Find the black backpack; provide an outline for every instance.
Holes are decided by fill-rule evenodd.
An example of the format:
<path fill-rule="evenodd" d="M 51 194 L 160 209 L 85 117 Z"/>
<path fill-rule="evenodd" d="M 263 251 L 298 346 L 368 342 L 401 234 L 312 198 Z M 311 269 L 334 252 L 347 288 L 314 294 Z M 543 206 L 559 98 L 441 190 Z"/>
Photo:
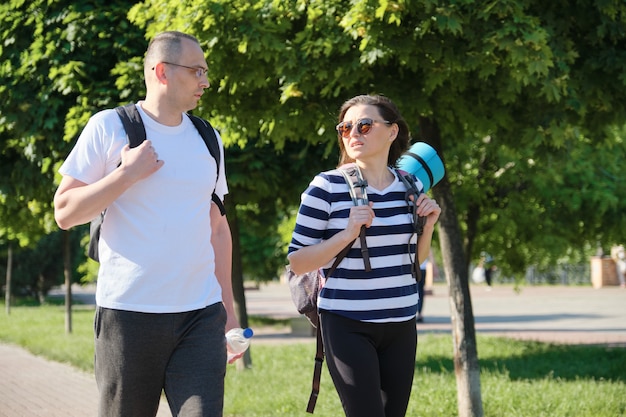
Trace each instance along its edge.
<path fill-rule="evenodd" d="M 134 103 L 130 103 L 124 106 L 119 106 L 115 108 L 122 122 L 127 135 L 130 148 L 138 147 L 146 138 L 146 132 L 140 115 Z M 217 138 L 214 130 L 209 122 L 199 117 L 187 114 L 203 139 L 210 153 L 216 161 L 217 170 L 219 179 L 220 159 L 220 151 Z M 98 243 L 100 236 L 100 229 L 106 210 L 90 222 L 90 239 L 88 249 L 88 256 L 99 263 Z M 219 197 L 213 192 L 212 197 L 212 201 L 216 203 L 219 208 L 222 215 L 225 215 L 225 208 Z"/>

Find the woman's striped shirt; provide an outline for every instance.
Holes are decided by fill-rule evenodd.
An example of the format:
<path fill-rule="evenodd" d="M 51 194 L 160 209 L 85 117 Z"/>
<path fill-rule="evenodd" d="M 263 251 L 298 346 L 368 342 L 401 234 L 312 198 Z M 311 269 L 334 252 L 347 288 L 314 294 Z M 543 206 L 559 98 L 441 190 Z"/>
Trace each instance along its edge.
<path fill-rule="evenodd" d="M 361 253 L 359 239 L 357 239 L 346 257 L 342 260 L 333 274 L 326 282 L 318 300 L 319 309 L 360 321 L 371 322 L 398 322 L 412 319 L 416 315 L 418 298 L 416 282 L 411 273 L 411 269 L 415 252 L 416 237 L 413 233 L 412 217 L 405 199 L 406 188 L 394 172 L 394 182 L 381 192 L 368 185 L 367 193 L 375 214 L 372 225 L 365 230 L 372 270 L 366 273 Z M 353 205 L 349 192 L 349 187 L 344 178 L 337 169 L 317 174 L 303 194 L 289 250 L 289 254 L 301 248 L 319 243 L 326 240 L 347 227 L 350 209 Z M 327 272 L 334 259 L 322 268 Z M 424 187 L 416 180 L 419 189 Z"/>

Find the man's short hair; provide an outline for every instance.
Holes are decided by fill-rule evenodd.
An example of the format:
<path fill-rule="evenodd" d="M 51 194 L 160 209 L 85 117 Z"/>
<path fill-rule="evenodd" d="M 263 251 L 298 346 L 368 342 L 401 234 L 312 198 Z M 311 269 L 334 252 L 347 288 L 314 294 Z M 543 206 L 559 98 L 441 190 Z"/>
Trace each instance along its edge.
<path fill-rule="evenodd" d="M 199 41 L 194 36 L 178 31 L 169 31 L 160 33 L 153 38 L 148 47 L 146 53 L 145 60 L 148 65 L 153 65 L 160 61 L 176 62 L 179 58 L 182 50 L 181 44 L 183 39 L 187 39 L 199 44 Z"/>

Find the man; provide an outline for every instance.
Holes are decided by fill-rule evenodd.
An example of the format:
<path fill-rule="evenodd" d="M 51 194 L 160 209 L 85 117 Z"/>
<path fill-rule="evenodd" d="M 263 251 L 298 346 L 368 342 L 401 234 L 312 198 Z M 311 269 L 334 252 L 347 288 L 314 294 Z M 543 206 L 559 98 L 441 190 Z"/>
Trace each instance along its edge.
<path fill-rule="evenodd" d="M 130 150 L 121 120 L 113 109 L 105 110 L 92 116 L 60 171 L 63 177 L 54 198 L 56 222 L 63 229 L 88 222 L 106 209 L 99 245 L 100 267 L 96 292 L 95 339 L 95 372 L 100 395 L 99 416 L 155 416 L 163 389 L 174 416 L 222 416 L 226 363 L 225 331 L 239 326 L 234 312 L 231 279 L 232 241 L 227 221 L 211 198 L 214 191 L 222 201 L 227 191 L 223 162 L 218 166 L 186 112 L 195 108 L 209 82 L 207 78 L 207 65 L 202 48 L 194 37 L 180 32 L 163 32 L 153 39 L 146 52 L 144 70 L 147 91 L 145 99 L 136 104 L 145 126 L 147 139 L 139 146 Z"/>
<path fill-rule="evenodd" d="M 616 265 L 616 271 L 618 280 L 621 288 L 626 288 L 626 253 L 625 249 L 623 245 L 619 245 L 612 248 L 611 253 Z"/>

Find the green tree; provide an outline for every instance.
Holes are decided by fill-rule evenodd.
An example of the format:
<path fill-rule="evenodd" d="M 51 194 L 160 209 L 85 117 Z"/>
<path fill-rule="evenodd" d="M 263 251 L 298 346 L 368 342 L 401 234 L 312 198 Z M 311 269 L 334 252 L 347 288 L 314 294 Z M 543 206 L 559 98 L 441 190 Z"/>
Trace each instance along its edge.
<path fill-rule="evenodd" d="M 478 361 L 468 280 L 468 264 L 478 251 L 489 248 L 498 254 L 511 272 L 520 272 L 527 264 L 563 257 L 571 248 L 582 254 L 599 241 L 616 238 L 605 215 L 623 212 L 624 203 L 608 195 L 613 189 L 606 179 L 620 174 L 610 153 L 598 155 L 593 143 L 624 152 L 620 137 L 609 134 L 612 127 L 624 125 L 624 44 L 626 5 L 617 0 L 599 3 L 562 1 L 550 2 L 512 0 L 487 3 L 472 1 L 347 1 L 333 0 L 307 1 L 212 1 L 199 10 L 186 0 L 160 8 L 151 0 L 131 12 L 132 19 L 152 33 L 170 28 L 190 31 L 207 42 L 211 77 L 217 82 L 217 94 L 211 96 L 210 112 L 222 125 L 227 144 L 262 138 L 280 150 L 290 141 L 318 142 L 321 137 L 332 137 L 333 116 L 340 103 L 354 94 L 380 91 L 393 98 L 413 124 L 415 137 L 435 146 L 447 162 L 448 175 L 432 192 L 443 207 L 439 235 L 451 297 L 460 416 L 482 415 Z M 571 157 L 590 158 L 587 164 L 574 163 Z M 600 169 L 595 163 L 609 162 Z"/>
<path fill-rule="evenodd" d="M 11 0 L 0 5 L 0 30 L 3 41 L 0 50 L 0 153 L 0 238 L 10 243 L 18 240 L 19 246 L 34 246 L 42 235 L 56 229 L 53 219 L 52 198 L 56 185 L 56 170 L 91 113 L 123 98 L 128 91 L 117 92 L 111 72 L 116 63 L 137 55 L 135 47 L 143 44 L 142 33 L 127 21 L 126 12 L 135 2 L 107 1 L 74 2 L 66 1 L 33 1 Z M 55 282 L 65 275 L 68 289 L 72 275 L 68 270 L 54 278 L 46 274 L 39 275 Z M 71 291 L 66 298 L 67 328 L 71 330 Z M 65 261 L 68 266 L 74 263 L 67 254 L 55 258 L 60 266 Z M 50 285 L 41 283 L 38 288 L 44 292 Z M 50 259 L 55 259 L 53 253 L 47 253 Z"/>
<path fill-rule="evenodd" d="M 236 210 L 228 214 L 237 216 L 242 226 L 238 235 L 233 238 L 240 241 L 242 257 L 234 262 L 242 261 L 242 269 L 245 276 L 258 281 L 273 279 L 284 268 L 286 252 L 283 238 L 278 231 L 279 225 L 288 211 L 297 203 L 301 191 L 307 186 L 313 175 L 336 161 L 325 156 L 326 148 L 294 143 L 287 143 L 284 149 L 278 153 L 272 144 L 256 145 L 251 140 L 244 147 L 232 146 L 227 150 L 227 174 L 231 198 L 236 204 Z"/>
<path fill-rule="evenodd" d="M 182 29 L 201 39 L 208 53 L 209 75 L 213 85 L 197 110 L 219 129 L 228 147 L 226 160 L 233 202 L 228 218 L 238 221 L 245 247 L 237 249 L 252 261 L 245 265 L 251 275 L 273 268 L 260 262 L 275 249 L 275 234 L 265 231 L 267 252 L 259 250 L 257 230 L 277 229 L 277 221 L 289 213 L 314 172 L 333 166 L 335 113 L 342 102 L 353 95 L 371 92 L 389 95 L 412 124 L 414 138 L 434 145 L 446 162 L 447 176 L 432 192 L 443 208 L 438 235 L 451 296 L 454 351 L 459 397 L 459 416 L 482 415 L 479 373 L 467 267 L 482 249 L 492 253 L 501 269 L 518 275 L 530 264 L 548 265 L 562 258 L 585 259 L 599 242 L 605 246 L 624 238 L 626 203 L 623 172 L 626 78 L 623 71 L 626 5 L 620 0 L 597 2 L 510 0 L 495 2 L 457 1 L 225 0 L 196 4 L 187 0 L 163 3 L 148 0 L 134 7 L 128 16 L 140 29 L 128 25 L 124 18 L 125 5 L 95 2 L 80 4 L 11 1 L 0 8 L 4 43 L 0 48 L 0 93 L 5 106 L 0 109 L 1 193 L 0 224 L 5 237 L 28 230 L 29 208 L 40 218 L 50 217 L 49 200 L 28 187 L 51 187 L 54 164 L 62 158 L 91 112 L 141 96 L 141 59 L 147 38 L 162 30 Z M 239 264 L 235 279 L 242 285 L 243 268 Z M 33 186 L 24 181 L 34 178 L 42 183 Z M 15 165 L 18 173 L 4 171 Z"/>
<path fill-rule="evenodd" d="M 29 1 L 11 0 L 0 5 L 0 16 L 3 44 L 0 48 L 0 96 L 4 105 L 0 109 L 0 138 L 2 145 L 0 156 L 0 194 L 3 204 L 0 213 L 0 233 L 12 237 L 22 234 L 24 243 L 28 243 L 31 235 L 35 237 L 54 228 L 50 203 L 54 189 L 56 169 L 67 153 L 90 114 L 106 105 L 118 102 L 124 93 L 113 95 L 115 88 L 111 72 L 115 64 L 137 54 L 135 47 L 143 44 L 140 31 L 128 23 L 124 15 L 133 2 L 112 2 L 96 1 L 79 3 L 64 1 Z"/>
<path fill-rule="evenodd" d="M 45 297 L 50 289 L 63 283 L 63 262 L 59 261 L 63 259 L 63 237 L 64 231 L 57 230 L 38 239 L 36 244 L 31 247 L 22 248 L 13 255 L 13 286 L 19 291 L 19 295 L 34 299 L 41 303 L 45 303 Z M 74 262 L 72 269 L 76 269 L 81 258 L 78 253 L 83 251 L 78 244 L 78 234 L 72 234 L 71 258 Z M 0 273 L 3 277 L 6 273 L 5 263 L 1 263 Z M 6 259 L 4 252 L 0 259 Z"/>

